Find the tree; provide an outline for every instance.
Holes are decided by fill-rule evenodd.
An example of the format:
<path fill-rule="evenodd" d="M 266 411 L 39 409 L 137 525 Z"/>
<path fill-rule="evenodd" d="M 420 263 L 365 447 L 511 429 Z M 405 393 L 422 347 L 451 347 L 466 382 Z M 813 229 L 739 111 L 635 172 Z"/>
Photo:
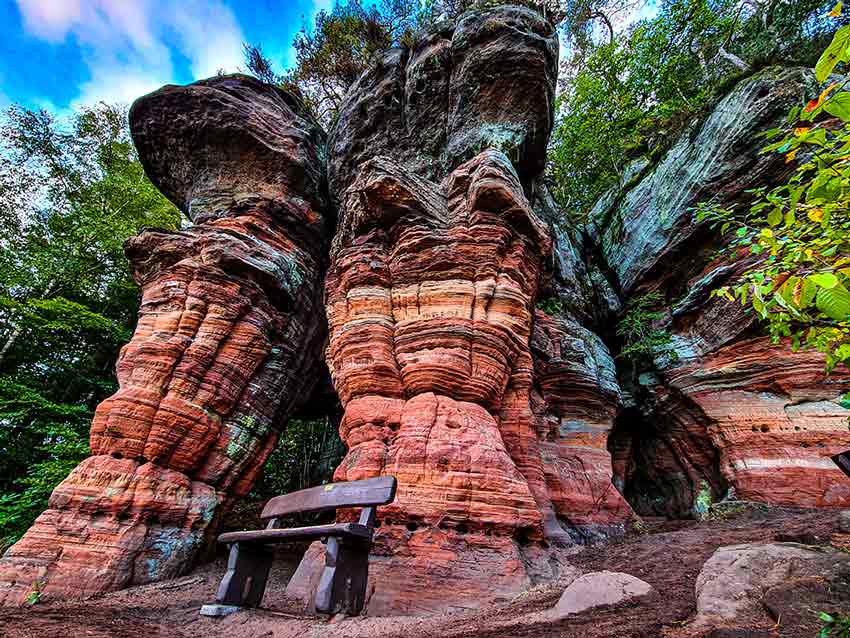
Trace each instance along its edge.
<path fill-rule="evenodd" d="M 95 405 L 116 390 L 114 366 L 120 347 L 130 338 L 135 322 L 139 296 L 122 249 L 124 240 L 147 226 L 179 228 L 181 215 L 146 178 L 129 135 L 125 109 L 100 104 L 78 112 L 66 123 L 45 112 L 12 107 L 0 121 L 0 545 L 24 531 L 46 504 L 48 494 L 87 453 L 88 429 Z"/>
<path fill-rule="evenodd" d="M 349 0 L 346 4 L 336 3 L 332 9 L 319 11 L 312 26 L 305 24 L 295 37 L 293 43 L 296 60 L 294 68 L 283 74 L 276 73 L 270 60 L 263 54 L 261 45 L 245 44 L 245 64 L 255 76 L 266 82 L 281 85 L 299 94 L 318 119 L 326 125 L 332 121 L 341 104 L 346 90 L 374 61 L 379 53 L 401 42 L 412 34 L 433 10 L 431 3 L 421 7 L 418 0 L 381 0 L 380 4 L 365 4 L 360 0 Z"/>
<path fill-rule="evenodd" d="M 770 63 L 814 63 L 813 48 L 830 36 L 837 26 L 822 17 L 830 8 L 823 0 L 800 0 L 796 2 L 741 2 L 737 0 L 666 0 L 659 2 L 657 16 L 639 21 L 611 38 L 596 42 L 587 37 L 587 21 L 572 19 L 575 46 L 562 65 L 558 121 L 550 149 L 550 176 L 555 184 L 554 193 L 563 207 L 582 219 L 597 199 L 624 176 L 629 159 L 640 157 L 655 158 L 720 96 L 731 81 Z M 579 4 L 585 18 L 606 10 L 605 5 Z"/>
<path fill-rule="evenodd" d="M 827 372 L 840 363 L 850 368 L 850 92 L 844 90 L 847 79 L 830 82 L 817 99 L 791 111 L 784 126 L 765 132 L 764 137 L 772 142 L 761 152 L 784 154 L 786 163 L 796 163 L 790 178 L 777 186 L 757 189 L 747 211 L 742 216 L 733 208 L 721 208 L 705 203 L 697 212 L 697 220 L 707 220 L 723 234 L 732 233 L 732 240 L 725 251 L 732 261 L 753 260 L 733 284 L 714 292 L 750 308 L 765 322 L 775 344 L 788 337 L 794 350 L 804 347 L 825 353 Z M 850 62 L 850 26 L 842 26 L 815 66 L 817 81 L 827 82 L 837 65 Z M 842 11 L 840 1 L 830 14 L 837 16 Z"/>

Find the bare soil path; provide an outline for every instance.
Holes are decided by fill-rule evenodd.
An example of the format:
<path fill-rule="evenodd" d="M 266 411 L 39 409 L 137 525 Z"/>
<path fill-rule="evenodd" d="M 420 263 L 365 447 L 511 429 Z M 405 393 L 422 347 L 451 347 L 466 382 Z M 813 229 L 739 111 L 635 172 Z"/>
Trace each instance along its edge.
<path fill-rule="evenodd" d="M 424 617 L 328 619 L 308 616 L 284 596 L 285 584 L 300 558 L 292 553 L 277 557 L 265 602 L 269 608 L 238 613 L 223 619 L 202 618 L 197 614 L 202 603 L 210 602 L 225 565 L 221 559 L 177 580 L 138 587 L 80 602 L 42 602 L 28 609 L 0 609 L 0 638 L 309 638 L 658 638 L 688 634 L 687 620 L 695 611 L 694 582 L 705 560 L 720 546 L 750 542 L 785 541 L 826 544 L 837 527 L 838 512 L 775 508 L 765 511 L 750 511 L 717 521 L 646 521 L 644 532 L 634 532 L 622 539 L 594 546 L 570 557 L 570 561 L 585 571 L 611 570 L 629 573 L 650 583 L 655 590 L 649 596 L 621 604 L 596 608 L 553 623 L 535 614 L 556 604 L 564 585 L 552 582 L 527 591 L 508 603 L 468 611 Z M 848 591 L 826 587 L 778 593 L 764 603 L 778 619 L 773 628 L 742 627 L 710 633 L 711 638 L 814 638 L 819 627 L 813 610 L 840 608 L 850 614 Z"/>

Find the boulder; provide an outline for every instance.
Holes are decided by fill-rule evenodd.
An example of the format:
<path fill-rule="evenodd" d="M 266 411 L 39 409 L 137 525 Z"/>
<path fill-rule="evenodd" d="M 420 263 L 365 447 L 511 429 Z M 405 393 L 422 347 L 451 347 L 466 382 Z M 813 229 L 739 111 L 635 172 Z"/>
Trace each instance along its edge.
<path fill-rule="evenodd" d="M 721 547 L 706 561 L 696 581 L 697 612 L 689 628 L 703 628 L 729 626 L 772 626 L 777 624 L 776 618 L 764 604 L 765 600 L 773 598 L 772 592 L 792 586 L 815 585 L 846 578 L 850 565 L 850 554 L 829 547 L 815 547 L 793 543 L 755 543 Z"/>
<path fill-rule="evenodd" d="M 601 571 L 583 575 L 576 579 L 565 589 L 558 602 L 550 613 L 550 617 L 558 619 L 595 607 L 603 605 L 611 605 L 638 597 L 650 594 L 653 590 L 649 584 L 631 575 L 619 572 Z"/>

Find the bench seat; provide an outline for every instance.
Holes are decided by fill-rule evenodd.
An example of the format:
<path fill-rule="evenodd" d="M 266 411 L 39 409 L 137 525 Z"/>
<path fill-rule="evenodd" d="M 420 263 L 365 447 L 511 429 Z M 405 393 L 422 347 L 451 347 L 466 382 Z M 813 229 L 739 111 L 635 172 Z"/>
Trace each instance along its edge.
<path fill-rule="evenodd" d="M 216 605 L 203 607 L 202 613 L 208 615 L 227 614 L 244 607 L 257 607 L 261 604 L 274 555 L 270 544 L 298 540 L 320 541 L 325 545 L 324 566 L 315 588 L 312 606 L 318 613 L 358 615 L 364 607 L 367 589 L 369 558 L 376 526 L 376 507 L 394 501 L 398 481 L 392 476 L 385 475 L 369 479 L 321 485 L 285 495 L 276 496 L 267 502 L 260 516 L 266 523 L 265 529 L 225 533 L 218 536 L 218 542 L 229 545 L 227 569 L 216 594 Z M 354 507 L 361 508 L 358 522 L 336 523 L 286 529 L 280 527 L 281 520 L 293 513 L 321 512 Z"/>
<path fill-rule="evenodd" d="M 294 540 L 302 540 L 317 539 L 325 537 L 356 537 L 370 539 L 373 531 L 368 527 L 354 523 L 337 523 L 306 527 L 282 529 L 268 529 L 226 533 L 218 536 L 218 542 L 223 543 L 249 542 L 263 544 Z"/>

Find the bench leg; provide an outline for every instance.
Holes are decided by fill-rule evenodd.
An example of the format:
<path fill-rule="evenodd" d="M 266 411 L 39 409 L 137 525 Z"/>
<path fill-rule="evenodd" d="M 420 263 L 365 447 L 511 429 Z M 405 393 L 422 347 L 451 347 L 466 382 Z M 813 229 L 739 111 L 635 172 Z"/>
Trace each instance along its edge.
<path fill-rule="evenodd" d="M 364 605 L 368 574 L 368 561 L 371 542 L 355 539 L 331 537 L 327 540 L 326 553 L 326 561 L 316 593 L 315 606 L 317 612 L 333 614 L 342 612 L 350 616 L 357 616 L 362 610 Z"/>
<path fill-rule="evenodd" d="M 272 552 L 261 545 L 249 543 L 234 543 L 230 547 L 227 570 L 220 584 L 216 597 L 217 602 L 224 605 L 255 607 L 260 605 L 265 590 L 267 579 L 273 556 Z"/>

